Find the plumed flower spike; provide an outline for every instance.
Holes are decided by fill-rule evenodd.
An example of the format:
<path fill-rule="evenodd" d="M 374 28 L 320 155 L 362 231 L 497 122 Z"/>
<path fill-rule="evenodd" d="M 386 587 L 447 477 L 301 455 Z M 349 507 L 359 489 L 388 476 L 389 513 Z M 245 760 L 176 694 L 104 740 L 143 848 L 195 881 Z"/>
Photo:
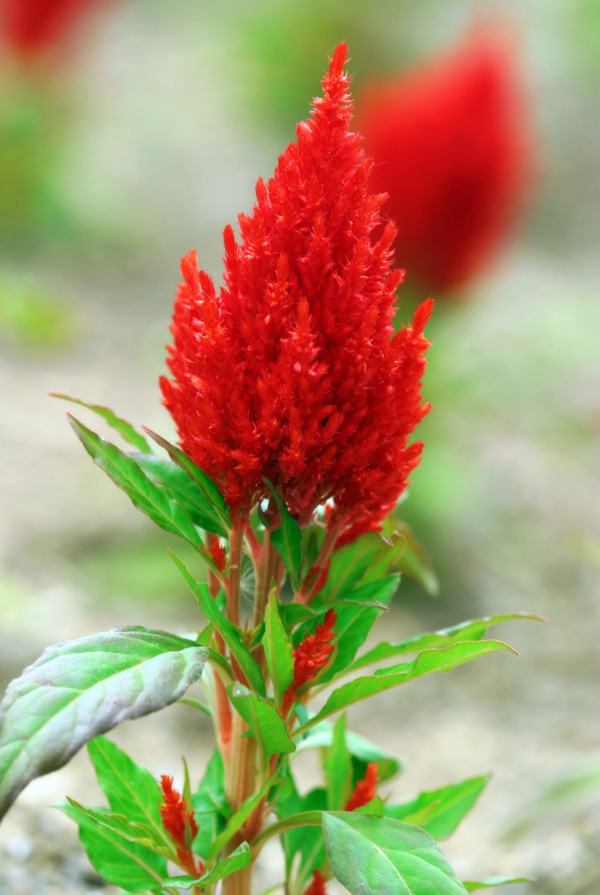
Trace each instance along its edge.
<path fill-rule="evenodd" d="M 166 775 L 161 776 L 160 786 L 164 800 L 160 805 L 160 815 L 165 830 L 173 841 L 176 847 L 177 859 L 181 867 L 194 876 L 200 875 L 203 871 L 203 862 L 192 853 L 191 845 L 198 832 L 198 827 L 194 818 L 194 813 L 192 808 L 188 806 L 185 799 L 173 786 L 173 777 Z"/>
<path fill-rule="evenodd" d="M 239 215 L 240 243 L 229 226 L 224 231 L 225 259 L 224 285 L 217 295 L 210 276 L 197 269 L 196 254 L 190 253 L 181 263 L 184 281 L 178 292 L 171 329 L 173 340 L 168 363 L 173 379 L 161 379 L 164 400 L 177 425 L 182 449 L 218 483 L 233 513 L 244 515 L 265 494 L 264 477 L 270 480 L 302 524 L 324 500 L 334 499 L 333 523 L 342 529 L 383 513 L 395 503 L 419 457 L 422 445 L 408 445 L 408 437 L 427 409 L 419 395 L 427 343 L 421 331 L 432 305 L 425 303 L 412 326 L 393 334 L 394 295 L 403 273 L 391 270 L 394 227 L 390 222 L 382 228 L 380 210 L 386 196 L 372 194 L 367 187 L 371 166 L 361 147 L 361 138 L 349 129 L 352 111 L 348 76 L 343 70 L 347 47 L 339 45 L 323 80 L 323 97 L 315 100 L 311 117 L 297 126 L 297 141 L 286 148 L 270 181 L 257 181 L 255 207 L 250 215 Z"/>

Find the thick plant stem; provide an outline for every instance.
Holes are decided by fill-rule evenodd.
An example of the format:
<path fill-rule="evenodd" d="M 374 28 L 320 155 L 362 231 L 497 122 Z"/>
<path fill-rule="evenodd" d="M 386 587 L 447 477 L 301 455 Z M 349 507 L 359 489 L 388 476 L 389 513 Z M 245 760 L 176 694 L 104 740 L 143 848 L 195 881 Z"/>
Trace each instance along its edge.
<path fill-rule="evenodd" d="M 281 562 L 278 554 L 271 543 L 270 532 L 266 531 L 264 535 L 258 573 L 254 603 L 253 620 L 253 627 L 256 628 L 263 620 L 272 581 L 278 586 L 281 572 Z"/>
<path fill-rule="evenodd" d="M 238 809 L 243 802 L 254 792 L 256 784 L 255 766 L 256 762 L 256 739 L 244 735 L 248 732 L 248 727 L 240 715 L 234 711 L 232 721 L 232 736 L 230 747 L 225 788 L 227 801 L 234 812 Z M 250 895 L 252 879 L 252 865 L 225 878 L 223 882 L 223 895 Z M 229 850 L 233 851 L 245 838 L 243 831 L 229 842 Z"/>

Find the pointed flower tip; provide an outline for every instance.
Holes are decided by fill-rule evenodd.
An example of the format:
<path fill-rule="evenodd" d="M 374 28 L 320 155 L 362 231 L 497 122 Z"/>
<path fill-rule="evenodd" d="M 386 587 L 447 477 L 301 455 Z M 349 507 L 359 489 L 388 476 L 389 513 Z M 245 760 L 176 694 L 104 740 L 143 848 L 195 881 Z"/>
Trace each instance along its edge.
<path fill-rule="evenodd" d="M 425 326 L 431 317 L 435 303 L 433 298 L 428 298 L 418 307 L 414 315 L 412 328 L 414 335 L 421 335 L 424 331 Z"/>
<path fill-rule="evenodd" d="M 345 42 L 341 42 L 335 49 L 330 64 L 329 71 L 329 75 L 333 77 L 337 77 L 341 76 L 344 64 L 346 62 L 347 54 L 347 45 Z"/>

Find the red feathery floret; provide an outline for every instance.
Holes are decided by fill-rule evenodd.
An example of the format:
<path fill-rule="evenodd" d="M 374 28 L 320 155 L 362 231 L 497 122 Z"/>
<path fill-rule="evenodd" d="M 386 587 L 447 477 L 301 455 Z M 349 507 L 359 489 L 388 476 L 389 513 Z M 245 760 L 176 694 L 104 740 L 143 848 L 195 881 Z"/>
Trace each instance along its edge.
<path fill-rule="evenodd" d="M 327 892 L 324 879 L 318 870 L 313 870 L 313 879 L 304 893 L 304 895 L 327 895 Z"/>
<path fill-rule="evenodd" d="M 213 536 L 210 542 L 210 552 L 216 566 L 220 572 L 223 572 L 227 563 L 226 552 L 216 536 Z"/>
<path fill-rule="evenodd" d="M 374 159 L 372 186 L 389 194 L 388 212 L 396 220 L 397 230 L 394 246 L 398 261 L 407 271 L 410 282 L 419 282 L 437 294 L 463 285 L 487 262 L 500 243 L 522 202 L 529 179 L 529 139 L 514 53 L 506 35 L 479 30 L 448 55 L 385 84 L 374 85 L 364 91 L 357 106 L 357 119 L 365 141 L 365 149 Z"/>
<path fill-rule="evenodd" d="M 307 633 L 304 638 L 293 651 L 294 667 L 294 674 L 292 683 L 286 692 L 284 697 L 282 709 L 284 716 L 297 697 L 298 690 L 306 683 L 313 679 L 319 671 L 326 666 L 334 649 L 336 613 L 333 609 L 329 609 L 325 615 L 323 623 L 316 625 L 314 634 Z"/>
<path fill-rule="evenodd" d="M 198 827 L 194 817 L 193 809 L 188 807 L 185 799 L 173 786 L 173 777 L 162 774 L 160 784 L 164 799 L 160 806 L 160 813 L 164 828 L 177 847 L 177 857 L 181 867 L 194 876 L 202 874 L 203 864 L 201 860 L 195 857 L 191 849 L 191 845 L 198 832 Z"/>
<path fill-rule="evenodd" d="M 407 445 L 409 436 L 429 407 L 421 403 L 420 382 L 425 367 L 423 327 L 431 311 L 431 300 L 418 310 L 414 323 L 393 334 L 394 293 L 403 273 L 391 270 L 391 247 L 396 232 L 391 222 L 374 238 L 385 196 L 372 194 L 367 187 L 371 166 L 361 147 L 361 138 L 349 129 L 352 107 L 348 91 L 349 76 L 343 72 L 347 46 L 339 44 L 323 81 L 324 98 L 315 99 L 311 118 L 297 125 L 297 141 L 286 148 L 269 183 L 258 180 L 253 214 L 239 216 L 241 240 L 238 245 L 230 226 L 225 229 L 225 282 L 218 295 L 209 275 L 197 269 L 196 255 L 192 251 L 182 262 L 184 282 L 177 295 L 171 329 L 174 341 L 167 364 L 174 378 L 160 380 L 164 401 L 176 422 L 182 449 L 218 483 L 230 508 L 243 516 L 260 497 L 268 496 L 262 477 L 270 479 L 296 517 L 307 522 L 318 505 L 333 497 L 332 523 L 343 528 L 366 516 L 384 514 L 395 504 L 420 456 L 422 444 Z"/>
<path fill-rule="evenodd" d="M 378 780 L 378 775 L 377 764 L 374 762 L 369 762 L 366 767 L 365 777 L 357 782 L 345 806 L 345 811 L 352 811 L 367 804 L 375 797 Z"/>
<path fill-rule="evenodd" d="M 0 33 L 2 38 L 15 53 L 25 58 L 33 57 L 56 44 L 60 44 L 84 16 L 89 9 L 97 4 L 98 0 L 0 0 Z"/>

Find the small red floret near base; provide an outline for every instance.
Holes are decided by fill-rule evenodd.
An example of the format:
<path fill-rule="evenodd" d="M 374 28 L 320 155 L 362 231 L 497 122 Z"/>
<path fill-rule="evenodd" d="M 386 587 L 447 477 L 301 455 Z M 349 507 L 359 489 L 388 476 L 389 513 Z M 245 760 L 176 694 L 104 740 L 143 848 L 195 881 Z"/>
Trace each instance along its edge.
<path fill-rule="evenodd" d="M 240 243 L 229 226 L 224 230 L 224 283 L 218 294 L 209 275 L 199 269 L 194 251 L 182 260 L 183 281 L 175 303 L 168 363 L 172 377 L 160 379 L 165 404 L 175 420 L 182 449 L 218 484 L 234 517 L 245 517 L 258 500 L 270 496 L 262 479 L 269 478 L 301 525 L 309 522 L 317 506 L 332 500 L 331 522 L 339 534 L 357 524 L 372 528 L 393 508 L 421 454 L 422 445 L 407 440 L 429 407 L 421 401 L 420 386 L 428 343 L 421 332 L 432 305 L 429 301 L 415 314 L 415 323 L 394 334 L 395 292 L 404 275 L 391 267 L 395 226 L 381 217 L 386 196 L 372 193 L 368 186 L 373 163 L 363 153 L 360 136 L 350 130 L 352 110 L 348 75 L 343 72 L 347 46 L 340 44 L 323 79 L 323 97 L 315 100 L 311 117 L 297 126 L 297 140 L 286 147 L 268 184 L 258 180 L 253 213 L 239 216 Z"/>
<path fill-rule="evenodd" d="M 294 675 L 292 683 L 286 692 L 283 700 L 282 711 L 285 716 L 293 703 L 297 698 L 298 690 L 306 683 L 313 679 L 320 670 L 326 666 L 334 648 L 336 613 L 332 608 L 325 615 L 323 623 L 316 625 L 314 634 L 307 633 L 301 643 L 293 649 L 294 667 Z"/>
<path fill-rule="evenodd" d="M 327 891 L 325 886 L 325 882 L 319 871 L 313 869 L 313 880 L 303 894 L 304 895 L 327 895 Z"/>
<path fill-rule="evenodd" d="M 345 806 L 345 811 L 352 811 L 367 804 L 375 797 L 378 778 L 377 763 L 371 762 L 367 764 L 365 775 L 363 779 L 357 782 Z"/>
<path fill-rule="evenodd" d="M 200 876 L 204 869 L 202 861 L 191 851 L 191 844 L 198 832 L 198 827 L 194 818 L 193 808 L 188 808 L 185 798 L 173 787 L 173 777 L 162 774 L 160 784 L 164 799 L 160 806 L 160 813 L 164 828 L 177 847 L 177 857 L 181 867 L 194 876 Z"/>

